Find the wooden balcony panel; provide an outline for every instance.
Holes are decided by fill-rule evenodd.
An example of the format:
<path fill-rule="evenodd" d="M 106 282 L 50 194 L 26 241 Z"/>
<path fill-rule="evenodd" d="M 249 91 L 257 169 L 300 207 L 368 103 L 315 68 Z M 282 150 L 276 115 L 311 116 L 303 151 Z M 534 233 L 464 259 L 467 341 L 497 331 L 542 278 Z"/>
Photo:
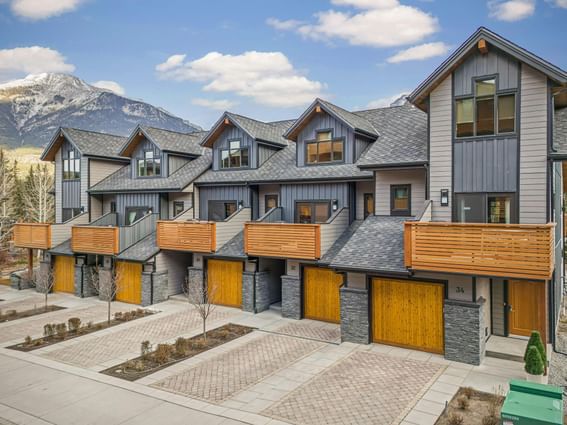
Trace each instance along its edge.
<path fill-rule="evenodd" d="M 250 222 L 245 224 L 245 231 L 244 235 L 245 247 L 245 251 L 248 255 L 257 256 L 283 258 L 306 259 L 315 260 L 321 258 L 321 230 L 319 224 L 270 223 L 256 222 Z"/>
<path fill-rule="evenodd" d="M 415 270 L 471 274 L 544 280 L 551 278 L 554 266 L 554 224 L 535 225 L 511 224 L 507 225 L 467 223 L 406 222 L 404 239 L 405 249 L 404 255 L 406 266 Z"/>
<path fill-rule="evenodd" d="M 13 234 L 14 246 L 22 248 L 45 249 L 51 248 L 51 224 L 47 223 L 18 223 L 14 225 Z"/>
<path fill-rule="evenodd" d="M 160 249 L 206 253 L 214 252 L 216 249 L 216 224 L 213 222 L 206 222 L 190 221 L 186 222 L 172 221 L 157 221 L 157 244 Z"/>
<path fill-rule="evenodd" d="M 119 231 L 118 227 L 108 226 L 85 226 L 72 226 L 72 236 L 71 245 L 74 252 L 91 254 L 108 255 L 116 255 L 119 251 Z"/>

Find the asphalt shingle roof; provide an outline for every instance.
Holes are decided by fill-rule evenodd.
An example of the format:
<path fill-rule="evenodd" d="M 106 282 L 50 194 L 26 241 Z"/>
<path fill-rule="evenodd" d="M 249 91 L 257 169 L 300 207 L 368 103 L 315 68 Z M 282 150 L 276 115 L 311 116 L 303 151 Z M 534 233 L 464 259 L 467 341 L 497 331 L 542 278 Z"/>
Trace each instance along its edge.
<path fill-rule="evenodd" d="M 70 256 L 74 255 L 74 253 L 71 247 L 71 239 L 69 239 L 65 241 L 49 250 L 48 252 L 54 255 L 66 255 Z"/>
<path fill-rule="evenodd" d="M 156 238 L 156 233 L 154 232 L 123 251 L 117 257 L 118 260 L 141 262 L 145 262 L 154 256 L 159 253 L 160 249 L 157 247 Z"/>
<path fill-rule="evenodd" d="M 409 273 L 404 265 L 404 222 L 411 219 L 407 217 L 375 216 L 369 216 L 355 231 L 340 251 L 335 255 L 330 264 L 331 267 L 353 270 L 400 273 L 404 274 Z"/>
<path fill-rule="evenodd" d="M 375 127 L 365 116 L 348 111 L 340 107 L 322 99 L 318 99 L 320 103 L 330 110 L 332 113 L 343 121 L 356 130 L 360 130 L 370 135 L 378 136 L 380 134 L 380 130 Z"/>
<path fill-rule="evenodd" d="M 161 150 L 192 155 L 200 155 L 202 149 L 200 145 L 201 141 L 209 132 L 203 131 L 188 133 L 183 133 L 162 129 L 151 127 L 142 126 L 140 127 Z"/>
<path fill-rule="evenodd" d="M 553 144 L 557 154 L 567 154 L 567 107 L 562 108 L 554 111 L 553 139 Z"/>
<path fill-rule="evenodd" d="M 62 128 L 63 132 L 79 150 L 84 155 L 89 156 L 95 156 L 115 158 L 124 158 L 119 155 L 120 149 L 127 140 L 127 138 L 109 134 L 69 128 Z"/>
<path fill-rule="evenodd" d="M 268 122 L 268 123 L 255 120 L 251 118 L 228 112 L 225 114 L 253 138 L 264 141 L 284 146 L 288 146 L 288 141 L 282 136 L 285 132 L 294 122 L 294 120 L 289 120 L 273 122 Z"/>
<path fill-rule="evenodd" d="M 243 231 L 241 231 L 222 246 L 214 255 L 218 257 L 237 258 L 242 259 L 248 258 L 244 251 Z"/>
<path fill-rule="evenodd" d="M 124 166 L 91 188 L 89 192 L 96 193 L 104 193 L 134 191 L 180 191 L 191 183 L 208 169 L 212 161 L 212 151 L 207 148 L 200 147 L 202 155 L 184 165 L 168 177 L 162 178 L 132 178 L 131 165 Z"/>
<path fill-rule="evenodd" d="M 362 156 L 357 163 L 360 167 L 382 166 L 404 164 L 424 163 L 428 162 L 427 151 L 427 114 L 409 104 L 406 105 L 355 112 L 355 114 L 365 117 L 369 121 L 379 130 L 380 136 Z"/>
<path fill-rule="evenodd" d="M 335 257 L 342 249 L 354 234 L 363 222 L 362 220 L 355 220 L 343 233 L 333 244 L 319 261 L 320 265 L 328 265 L 333 262 Z"/>

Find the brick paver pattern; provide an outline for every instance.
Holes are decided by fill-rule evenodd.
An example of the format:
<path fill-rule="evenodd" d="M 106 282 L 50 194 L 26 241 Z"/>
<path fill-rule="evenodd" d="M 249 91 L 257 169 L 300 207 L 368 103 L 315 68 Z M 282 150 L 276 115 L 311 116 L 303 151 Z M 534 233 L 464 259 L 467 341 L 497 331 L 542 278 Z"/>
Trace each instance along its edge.
<path fill-rule="evenodd" d="M 164 313 L 157 313 L 163 317 L 152 319 L 141 319 L 142 323 L 95 338 L 44 354 L 44 356 L 58 361 L 83 367 L 89 367 L 96 366 L 132 352 L 139 352 L 141 342 L 148 340 L 153 344 L 172 339 L 199 329 L 202 325 L 201 318 L 195 310 L 189 309 L 168 315 Z M 226 319 L 237 313 L 226 310 L 215 309 L 209 317 L 209 323 L 218 319 Z"/>
<path fill-rule="evenodd" d="M 226 400 L 236 393 L 253 385 L 269 375 L 289 365 L 304 356 L 324 346 L 324 343 L 278 335 L 266 335 L 249 342 L 235 349 L 228 351 L 176 375 L 171 376 L 153 385 L 158 388 L 216 403 Z"/>
<path fill-rule="evenodd" d="M 387 356 L 382 354 L 365 352 L 355 352 L 267 409 L 262 414 L 297 424 L 323 425 L 362 424 L 393 424 L 403 411 L 410 406 L 420 392 L 444 367 L 436 364 Z"/>
<path fill-rule="evenodd" d="M 306 338 L 328 342 L 340 342 L 341 334 L 340 329 L 340 325 L 337 324 L 306 320 L 302 320 L 295 323 L 288 323 L 278 328 L 273 332 L 299 337 Z"/>
<path fill-rule="evenodd" d="M 33 294 L 26 297 L 13 300 L 7 300 L 0 303 L 0 308 L 4 313 L 8 310 L 15 310 L 19 312 L 36 308 L 43 308 L 45 300 L 41 294 Z M 57 294 L 50 294 L 48 297 L 48 305 L 57 305 L 58 302 L 63 300 L 61 296 L 57 296 Z"/>

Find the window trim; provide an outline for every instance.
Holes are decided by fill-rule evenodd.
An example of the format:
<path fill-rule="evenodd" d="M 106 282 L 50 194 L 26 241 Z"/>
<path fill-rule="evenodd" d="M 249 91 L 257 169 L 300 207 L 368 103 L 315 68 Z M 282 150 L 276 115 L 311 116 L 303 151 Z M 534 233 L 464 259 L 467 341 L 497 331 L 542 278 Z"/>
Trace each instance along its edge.
<path fill-rule="evenodd" d="M 81 155 L 79 154 L 75 155 L 75 148 L 70 148 L 65 150 L 66 156 L 62 154 L 62 181 L 75 181 L 80 180 L 81 176 Z M 71 164 L 73 164 L 73 178 L 66 177 L 65 172 L 65 165 L 67 162 L 68 173 L 71 173 L 70 168 L 71 170 Z M 76 168 L 77 163 L 79 168 L 77 172 Z M 72 158 L 70 157 L 72 153 Z"/>
<path fill-rule="evenodd" d="M 62 216 L 61 214 L 62 222 L 64 223 L 73 219 L 79 215 L 81 214 L 81 208 L 79 207 L 71 207 L 69 208 L 62 208 Z M 65 211 L 71 211 L 71 215 L 69 218 L 65 219 Z M 76 210 L 76 214 L 74 213 Z"/>
<path fill-rule="evenodd" d="M 484 213 L 484 219 L 483 223 L 488 224 L 489 211 L 488 198 L 491 197 L 505 196 L 510 198 L 511 205 L 510 224 L 519 224 L 519 209 L 517 192 L 456 192 L 453 196 L 453 203 L 452 210 L 453 208 L 452 219 L 454 222 L 458 222 L 458 210 L 457 195 L 478 195 L 482 196 L 482 205 Z"/>
<path fill-rule="evenodd" d="M 236 200 L 208 200 L 207 205 L 207 220 L 211 222 L 221 222 L 227 219 L 230 215 L 221 220 L 216 221 L 211 218 L 211 205 L 214 204 L 234 204 L 236 207 L 235 212 L 238 211 L 238 201 Z"/>
<path fill-rule="evenodd" d="M 323 199 L 319 200 L 313 200 L 308 199 L 304 200 L 294 200 L 294 224 L 320 224 L 324 223 L 331 217 L 332 213 L 332 206 L 331 204 L 332 200 Z M 311 223 L 299 223 L 299 209 L 297 205 L 301 203 L 311 204 L 311 215 L 312 219 Z M 328 218 L 323 222 L 319 222 L 313 221 L 315 214 L 315 204 L 327 204 Z"/>
<path fill-rule="evenodd" d="M 463 140 L 485 138 L 490 138 L 507 137 L 517 135 L 518 131 L 518 94 L 519 88 L 505 89 L 499 89 L 499 74 L 494 74 L 471 78 L 472 95 L 453 95 L 453 109 L 452 130 L 453 138 L 458 141 Z M 477 96 L 476 91 L 476 83 L 480 81 L 490 80 L 495 79 L 494 107 L 493 115 L 494 123 L 494 133 L 487 135 L 476 135 L 476 120 L 477 98 L 489 98 L 489 96 Z M 466 99 L 473 99 L 473 136 L 457 136 L 457 101 Z M 498 119 L 498 97 L 509 95 L 514 95 L 514 130 L 510 132 L 499 132 Z"/>
<path fill-rule="evenodd" d="M 264 194 L 264 205 L 265 209 L 264 214 L 268 212 L 271 209 L 268 209 L 268 198 L 271 197 L 275 197 L 276 201 L 276 208 L 280 206 L 279 203 L 279 194 L 275 193 Z"/>
<path fill-rule="evenodd" d="M 177 200 L 178 201 L 173 201 L 172 209 L 173 215 L 174 218 L 185 211 L 185 203 L 182 199 L 181 201 Z M 178 213 L 177 214 L 175 213 L 176 209 L 180 204 L 181 206 L 181 211 Z"/>
<path fill-rule="evenodd" d="M 229 146 L 226 148 L 218 148 L 219 154 L 219 170 L 233 170 L 248 169 L 250 168 L 251 156 L 250 154 L 251 150 L 250 146 L 242 147 L 242 138 L 233 138 L 229 139 L 225 139 Z M 235 142 L 238 141 L 240 145 L 238 149 L 240 156 L 240 167 L 234 167 L 230 166 L 230 151 L 232 150 L 230 147 L 231 142 Z M 246 166 L 242 166 L 242 151 L 247 151 L 248 155 L 248 163 Z M 229 166 L 227 167 L 223 167 L 223 152 L 228 152 Z"/>
<path fill-rule="evenodd" d="M 154 150 L 155 149 L 144 149 L 142 152 L 142 158 L 136 158 L 135 160 L 136 174 L 137 178 L 154 178 L 158 177 L 158 178 L 162 176 L 163 164 L 162 160 L 163 156 L 160 152 L 158 156 Z M 152 153 L 152 163 L 153 173 L 151 176 L 147 175 L 148 165 L 148 159 L 145 155 L 150 152 Z M 141 161 L 144 163 L 144 168 L 146 171 L 146 175 L 140 175 L 140 169 L 139 165 Z M 159 174 L 155 173 L 155 168 L 156 160 L 158 160 L 160 165 L 159 170 Z"/>
<path fill-rule="evenodd" d="M 346 145 L 346 136 L 335 137 L 333 128 L 325 128 L 316 130 L 314 139 L 309 139 L 304 141 L 304 165 L 309 166 L 330 165 L 343 164 L 345 163 Z M 312 163 L 308 161 L 308 145 L 313 144 L 317 144 L 317 158 L 319 158 L 319 148 L 318 144 L 322 142 L 331 142 L 331 154 L 333 157 L 333 143 L 338 141 L 342 142 L 343 147 L 342 152 L 342 160 L 334 160 L 323 162 L 314 162 Z M 317 140 L 317 135 L 321 133 L 325 133 L 330 132 L 332 137 L 328 140 L 320 141 Z"/>
<path fill-rule="evenodd" d="M 140 218 L 128 224 L 128 220 L 129 212 L 134 211 L 145 211 L 144 215 L 148 214 L 151 209 L 151 207 L 147 206 L 126 206 L 124 212 L 125 216 L 124 217 L 124 222 L 125 226 L 130 226 L 142 218 Z"/>
<path fill-rule="evenodd" d="M 390 216 L 411 216 L 412 206 L 411 184 L 395 184 L 390 186 Z M 395 194 L 395 190 L 401 188 L 408 188 L 408 209 L 395 209 L 394 206 Z"/>

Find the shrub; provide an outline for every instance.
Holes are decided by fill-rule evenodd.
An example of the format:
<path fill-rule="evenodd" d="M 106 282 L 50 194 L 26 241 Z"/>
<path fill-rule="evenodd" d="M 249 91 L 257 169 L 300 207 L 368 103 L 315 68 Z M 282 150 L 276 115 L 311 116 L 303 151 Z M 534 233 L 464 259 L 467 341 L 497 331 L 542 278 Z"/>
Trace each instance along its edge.
<path fill-rule="evenodd" d="M 145 310 L 140 308 L 139 308 L 135 310 L 135 315 L 137 315 L 139 317 L 144 317 L 145 315 Z"/>
<path fill-rule="evenodd" d="M 538 349 L 534 345 L 528 349 L 525 365 L 525 370 L 528 374 L 537 375 L 543 375 L 544 371 L 544 364 Z"/>
<path fill-rule="evenodd" d="M 80 329 L 81 325 L 81 319 L 77 317 L 73 317 L 73 318 L 68 319 L 68 328 L 70 332 L 76 332 Z"/>
<path fill-rule="evenodd" d="M 463 388 L 462 389 L 462 394 L 469 399 L 474 395 L 474 389 L 470 387 L 465 387 Z"/>
<path fill-rule="evenodd" d="M 55 325 L 55 329 L 58 337 L 62 339 L 64 339 L 67 335 L 67 327 L 66 323 L 59 323 Z"/>
<path fill-rule="evenodd" d="M 24 345 L 28 346 L 32 344 L 32 340 L 31 336 L 27 335 L 29 336 L 26 336 L 24 341 Z"/>
<path fill-rule="evenodd" d="M 470 404 L 469 400 L 466 396 L 462 395 L 457 398 L 457 405 L 460 410 L 468 410 Z"/>
<path fill-rule="evenodd" d="M 546 360 L 547 362 L 546 355 L 546 350 L 544 345 L 542 341 L 540 333 L 537 331 L 532 331 L 528 342 L 526 348 L 524 356 L 524 361 L 527 361 L 527 357 L 529 348 L 533 346 L 536 347 L 545 366 Z"/>
<path fill-rule="evenodd" d="M 16 315 L 17 313 L 17 311 L 13 309 L 9 310 L 6 310 L 5 314 L 4 315 L 9 318 L 10 317 L 12 317 Z"/>
<path fill-rule="evenodd" d="M 137 372 L 145 371 L 145 367 L 143 362 L 139 360 L 128 360 L 124 365 L 124 369 L 127 370 L 133 370 Z"/>
<path fill-rule="evenodd" d="M 87 329 L 92 329 L 93 327 L 93 323 L 94 322 L 91 321 L 87 322 L 87 326 L 86 324 Z"/>
<path fill-rule="evenodd" d="M 152 346 L 150 342 L 151 341 L 146 340 L 141 343 L 141 356 L 143 359 L 147 359 L 152 350 Z"/>
<path fill-rule="evenodd" d="M 115 312 L 114 315 L 114 319 L 117 321 L 121 321 L 123 318 L 123 313 L 121 312 Z"/>
<path fill-rule="evenodd" d="M 464 419 L 462 415 L 452 412 L 448 417 L 448 419 L 447 421 L 449 425 L 462 425 L 464 421 Z"/>
<path fill-rule="evenodd" d="M 153 356 L 154 361 L 160 365 L 168 363 L 171 359 L 174 349 L 173 345 L 165 344 L 158 344 Z"/>
<path fill-rule="evenodd" d="M 496 416 L 489 415 L 482 418 L 482 425 L 499 425 L 500 423 L 500 421 L 498 417 Z"/>
<path fill-rule="evenodd" d="M 182 356 L 186 355 L 189 350 L 189 340 L 186 339 L 182 337 L 179 337 L 175 342 L 175 351 L 177 355 Z"/>
<path fill-rule="evenodd" d="M 53 324 L 49 324 L 49 323 L 44 325 L 44 336 L 49 338 L 54 336 L 56 331 L 55 330 L 55 325 Z"/>

